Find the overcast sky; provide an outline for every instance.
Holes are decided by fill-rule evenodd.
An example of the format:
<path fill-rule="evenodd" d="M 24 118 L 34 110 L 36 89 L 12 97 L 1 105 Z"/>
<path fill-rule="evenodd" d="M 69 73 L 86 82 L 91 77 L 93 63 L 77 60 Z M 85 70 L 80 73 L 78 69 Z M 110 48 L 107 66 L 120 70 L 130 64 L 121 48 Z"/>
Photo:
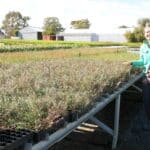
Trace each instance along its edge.
<path fill-rule="evenodd" d="M 88 18 L 91 24 L 91 28 L 89 28 L 93 31 L 99 32 L 109 30 L 116 28 L 121 25 L 134 26 L 136 25 L 138 19 L 140 18 L 149 17 L 150 19 L 150 0 L 2 0 L 0 3 L 0 25 L 2 24 L 2 20 L 4 20 L 5 15 L 10 11 L 19 11 L 24 16 L 28 16 L 31 18 L 29 22 L 30 27 L 31 26 L 38 27 L 42 27 L 44 18 L 53 16 L 58 18 L 63 27 L 68 28 L 69 28 L 71 20 L 84 19 Z"/>

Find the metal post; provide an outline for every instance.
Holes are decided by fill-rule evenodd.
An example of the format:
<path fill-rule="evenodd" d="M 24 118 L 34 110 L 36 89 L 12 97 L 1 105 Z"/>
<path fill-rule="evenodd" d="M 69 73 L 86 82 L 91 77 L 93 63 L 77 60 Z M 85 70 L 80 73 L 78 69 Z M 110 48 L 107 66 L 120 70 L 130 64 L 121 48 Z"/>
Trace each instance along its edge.
<path fill-rule="evenodd" d="M 137 86 L 133 84 L 132 87 L 133 87 L 137 90 L 142 93 L 142 89 Z"/>
<path fill-rule="evenodd" d="M 65 127 L 58 130 L 54 133 L 50 135 L 49 136 L 47 140 L 40 141 L 40 142 L 32 146 L 32 150 L 42 150 L 47 149 L 51 146 L 59 141 L 65 137 L 70 133 L 78 126 L 83 122 L 87 121 L 90 117 L 94 115 L 101 110 L 117 97 L 115 105 L 115 114 L 114 129 L 113 136 L 112 149 L 116 148 L 116 146 L 118 138 L 118 134 L 119 120 L 120 102 L 120 94 L 123 92 L 138 80 L 142 77 L 143 77 L 143 73 L 142 73 L 138 75 L 130 80 L 130 81 L 110 95 L 106 98 L 101 99 L 91 110 L 82 116 L 76 121 L 75 121 L 72 123 L 70 123 Z"/>
<path fill-rule="evenodd" d="M 113 130 L 108 126 L 96 118 L 97 117 L 92 116 L 91 115 L 90 120 L 96 124 L 101 128 L 108 133 L 113 136 Z"/>
<path fill-rule="evenodd" d="M 120 94 L 119 94 L 115 101 L 115 111 L 114 126 L 114 131 L 112 145 L 112 149 L 115 149 L 117 144 L 118 137 L 119 125 L 119 120 L 120 106 Z"/>
<path fill-rule="evenodd" d="M 32 143 L 29 143 L 29 142 L 25 144 L 24 149 L 25 150 L 31 150 L 32 148 Z"/>

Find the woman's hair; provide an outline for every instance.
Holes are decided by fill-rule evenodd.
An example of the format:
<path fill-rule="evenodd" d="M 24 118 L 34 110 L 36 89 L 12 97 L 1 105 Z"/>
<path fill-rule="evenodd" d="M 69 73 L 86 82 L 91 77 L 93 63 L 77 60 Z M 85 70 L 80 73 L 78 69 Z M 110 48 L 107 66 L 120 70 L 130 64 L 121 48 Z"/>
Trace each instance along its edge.
<path fill-rule="evenodd" d="M 150 27 L 150 22 L 146 22 L 148 23 L 145 23 L 145 27 Z"/>

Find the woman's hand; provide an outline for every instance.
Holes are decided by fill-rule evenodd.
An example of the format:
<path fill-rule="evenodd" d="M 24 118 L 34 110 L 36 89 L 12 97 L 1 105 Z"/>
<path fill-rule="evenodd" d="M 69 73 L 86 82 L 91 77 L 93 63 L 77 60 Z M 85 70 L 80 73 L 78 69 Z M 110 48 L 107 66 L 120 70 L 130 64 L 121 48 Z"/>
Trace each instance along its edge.
<path fill-rule="evenodd" d="M 129 61 L 125 61 L 127 62 L 123 62 L 123 65 L 131 65 L 131 62 Z"/>
<path fill-rule="evenodd" d="M 150 70 L 148 70 L 148 72 L 146 74 L 147 79 L 150 81 Z"/>

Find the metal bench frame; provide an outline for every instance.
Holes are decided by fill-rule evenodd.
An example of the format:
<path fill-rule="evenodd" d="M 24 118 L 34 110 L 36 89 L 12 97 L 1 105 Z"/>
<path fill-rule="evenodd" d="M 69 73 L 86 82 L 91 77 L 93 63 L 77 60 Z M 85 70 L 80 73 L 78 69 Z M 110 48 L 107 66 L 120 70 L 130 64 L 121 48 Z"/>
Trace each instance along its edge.
<path fill-rule="evenodd" d="M 113 93 L 109 95 L 106 97 L 102 97 L 100 101 L 96 103 L 94 107 L 88 112 L 82 116 L 77 120 L 73 122 L 68 124 L 63 128 L 60 129 L 54 133 L 50 135 L 48 133 L 47 135 L 45 139 L 46 140 L 41 141 L 33 146 L 32 143 L 26 143 L 24 149 L 27 150 L 46 150 L 50 147 L 56 143 L 60 141 L 69 134 L 80 125 L 88 120 L 90 120 L 96 124 L 105 131 L 112 136 L 112 149 L 115 149 L 117 146 L 118 137 L 119 127 L 119 122 L 120 108 L 121 94 L 131 86 L 135 88 L 137 90 L 141 92 L 142 92 L 142 89 L 133 84 L 137 81 L 143 77 L 143 73 L 141 73 L 133 78 L 128 82 L 120 88 Z M 94 115 L 100 111 L 112 101 L 115 100 L 114 126 L 114 128 L 112 129 L 108 126 L 96 118 Z"/>

